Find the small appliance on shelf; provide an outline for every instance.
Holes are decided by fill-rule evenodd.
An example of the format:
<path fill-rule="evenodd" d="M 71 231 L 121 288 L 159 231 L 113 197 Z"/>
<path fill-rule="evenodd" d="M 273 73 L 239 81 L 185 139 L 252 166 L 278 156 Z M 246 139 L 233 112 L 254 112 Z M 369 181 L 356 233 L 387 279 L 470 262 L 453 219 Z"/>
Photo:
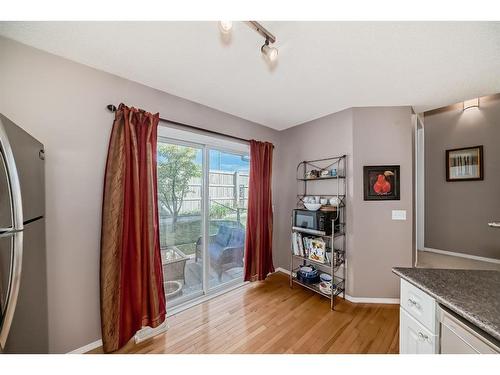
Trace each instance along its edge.
<path fill-rule="evenodd" d="M 333 211 L 312 211 L 305 209 L 294 209 L 292 219 L 294 228 L 301 228 L 305 230 L 305 232 L 310 231 L 320 232 L 326 235 L 330 235 L 332 232 L 332 220 L 334 221 L 334 225 L 338 225 L 338 217 L 335 221 L 336 213 Z"/>

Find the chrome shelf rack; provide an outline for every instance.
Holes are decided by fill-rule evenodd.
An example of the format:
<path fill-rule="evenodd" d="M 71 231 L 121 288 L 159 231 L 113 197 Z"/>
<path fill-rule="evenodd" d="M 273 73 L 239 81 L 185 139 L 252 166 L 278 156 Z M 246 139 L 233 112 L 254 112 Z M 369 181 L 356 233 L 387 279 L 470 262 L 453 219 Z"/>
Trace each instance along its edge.
<path fill-rule="evenodd" d="M 320 237 L 326 241 L 326 249 L 331 251 L 330 261 L 320 262 L 301 255 L 295 255 L 291 246 L 290 275 L 290 287 L 296 284 L 313 291 L 325 297 L 330 299 L 331 309 L 335 311 L 335 298 L 340 295 L 345 298 L 347 270 L 346 265 L 346 219 L 347 170 L 346 166 L 347 156 L 343 155 L 336 157 L 305 161 L 298 164 L 296 177 L 299 187 L 299 194 L 297 194 L 297 208 L 304 208 L 304 197 L 309 196 L 320 196 L 330 198 L 336 197 L 338 203 L 335 216 L 332 220 L 332 231 L 330 236 L 323 232 L 293 226 L 293 216 L 291 223 L 291 233 L 298 232 L 305 236 Z M 313 284 L 304 283 L 297 278 L 297 272 L 300 267 L 309 264 L 314 265 L 320 272 L 329 274 L 332 278 L 332 294 L 325 294 L 319 288 L 319 283 Z M 330 170 L 334 167 L 337 172 L 335 176 L 330 175 L 314 178 L 308 178 L 308 172 L 313 169 L 320 170 Z M 326 190 L 329 194 L 320 194 Z M 310 187 L 311 182 L 316 188 Z"/>

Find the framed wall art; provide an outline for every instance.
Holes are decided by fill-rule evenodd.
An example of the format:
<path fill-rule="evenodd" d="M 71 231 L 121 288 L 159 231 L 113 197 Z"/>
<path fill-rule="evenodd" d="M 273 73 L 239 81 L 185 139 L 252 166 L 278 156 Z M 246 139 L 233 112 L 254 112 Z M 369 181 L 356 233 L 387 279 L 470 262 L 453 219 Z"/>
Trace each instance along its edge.
<path fill-rule="evenodd" d="M 484 180 L 484 174 L 483 145 L 471 147 L 446 150 L 446 180 L 451 182 L 456 181 Z"/>
<path fill-rule="evenodd" d="M 364 166 L 364 200 L 369 201 L 373 200 L 377 201 L 384 200 L 400 200 L 400 165 L 382 165 L 380 166 Z"/>

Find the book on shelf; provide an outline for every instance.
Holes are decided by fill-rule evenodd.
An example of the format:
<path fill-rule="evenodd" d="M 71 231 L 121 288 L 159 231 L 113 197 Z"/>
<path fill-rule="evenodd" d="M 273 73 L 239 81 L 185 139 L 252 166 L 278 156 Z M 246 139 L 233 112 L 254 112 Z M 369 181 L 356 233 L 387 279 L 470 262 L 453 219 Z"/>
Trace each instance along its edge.
<path fill-rule="evenodd" d="M 308 258 L 315 261 L 325 263 L 326 245 L 325 241 L 321 238 L 313 238 L 315 239 L 311 239 L 311 242 L 309 254 Z"/>
<path fill-rule="evenodd" d="M 298 241 L 299 252 L 300 256 L 305 256 L 304 248 L 303 243 L 303 238 L 301 234 L 299 233 L 297 233 L 297 243 Z"/>
<path fill-rule="evenodd" d="M 298 245 L 297 238 L 297 234 L 296 232 L 292 232 L 292 250 L 294 255 L 299 255 Z"/>

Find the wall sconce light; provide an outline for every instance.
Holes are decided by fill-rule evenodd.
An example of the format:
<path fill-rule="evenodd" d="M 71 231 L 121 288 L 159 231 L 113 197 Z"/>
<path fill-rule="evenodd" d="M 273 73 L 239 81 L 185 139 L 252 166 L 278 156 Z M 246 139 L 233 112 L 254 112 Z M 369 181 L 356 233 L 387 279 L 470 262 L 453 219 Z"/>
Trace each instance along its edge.
<path fill-rule="evenodd" d="M 467 100 L 463 102 L 463 111 L 464 111 L 471 108 L 479 108 L 479 98 L 475 98 L 473 99 Z"/>

